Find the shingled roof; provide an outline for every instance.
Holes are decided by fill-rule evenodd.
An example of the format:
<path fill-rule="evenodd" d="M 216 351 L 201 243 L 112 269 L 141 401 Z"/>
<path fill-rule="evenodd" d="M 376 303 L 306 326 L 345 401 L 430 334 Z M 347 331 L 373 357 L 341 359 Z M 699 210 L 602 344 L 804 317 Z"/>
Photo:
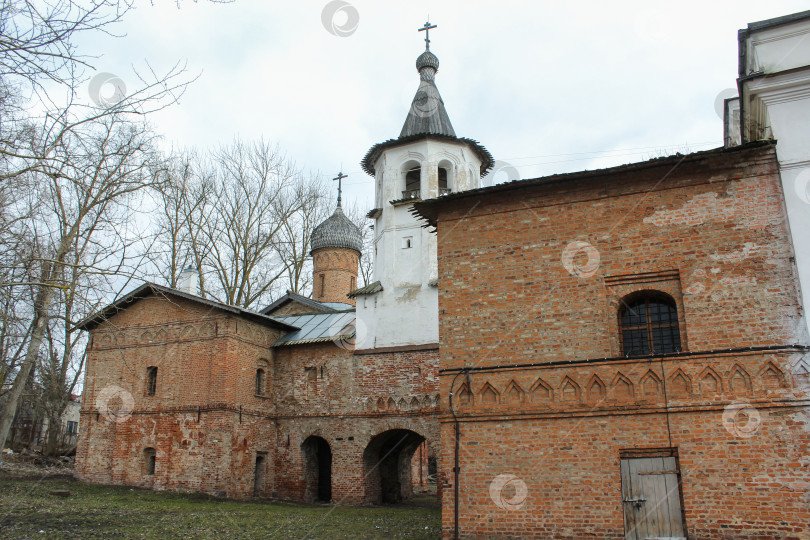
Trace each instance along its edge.
<path fill-rule="evenodd" d="M 338 248 L 347 248 L 362 253 L 363 242 L 361 231 L 343 212 L 339 203 L 333 214 L 314 229 L 311 235 L 310 242 L 311 252 L 325 247 Z"/>

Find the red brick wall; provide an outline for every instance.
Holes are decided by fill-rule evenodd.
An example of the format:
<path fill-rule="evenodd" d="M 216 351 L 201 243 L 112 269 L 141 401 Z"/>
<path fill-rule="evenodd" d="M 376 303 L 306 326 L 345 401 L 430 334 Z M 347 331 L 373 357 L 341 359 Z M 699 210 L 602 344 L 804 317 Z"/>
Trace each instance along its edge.
<path fill-rule="evenodd" d="M 252 492 L 253 465 L 256 451 L 273 452 L 274 426 L 270 420 L 272 400 L 255 395 L 255 372 L 260 366 L 267 371 L 267 388 L 272 388 L 272 354 L 269 345 L 280 336 L 280 332 L 202 305 L 176 298 L 152 297 L 141 300 L 115 315 L 91 332 L 91 344 L 88 351 L 82 408 L 82 432 L 77 450 L 76 475 L 81 480 L 132 485 L 153 485 L 158 488 L 189 489 L 244 497 Z M 153 478 L 143 474 L 144 448 L 156 449 L 156 470 Z M 146 395 L 147 366 L 156 366 L 158 370 L 155 396 Z M 267 485 L 272 490 L 271 473 Z"/>
<path fill-rule="evenodd" d="M 460 528 L 464 537 L 624 538 L 619 451 L 649 448 L 676 448 L 681 466 L 685 520 L 691 538 L 805 538 L 810 515 L 810 472 L 805 459 L 810 453 L 810 358 L 803 358 L 807 337 L 801 334 L 801 312 L 774 148 L 769 146 L 728 151 L 708 157 L 664 160 L 647 168 L 588 175 L 573 181 L 445 203 L 438 220 L 441 358 L 443 460 L 448 480 L 443 501 L 444 534 L 451 535 L 454 523 L 453 485 L 454 423 L 447 407 L 451 384 L 461 431 Z M 659 289 L 676 299 L 685 354 L 664 359 L 607 360 L 621 355 L 617 324 L 618 301 L 630 292 Z M 521 508 L 501 509 L 490 494 L 493 479 L 502 473 L 516 476 L 527 488 Z M 762 421 L 751 434 L 736 432 L 723 415 L 734 417 L 732 402 L 749 404 Z M 739 351 L 749 347 L 773 347 L 768 351 Z"/>
<path fill-rule="evenodd" d="M 313 286 L 312 299 L 322 302 L 338 302 L 355 305 L 355 299 L 347 297 L 348 293 L 358 287 L 357 283 L 358 267 L 360 254 L 352 249 L 340 248 L 321 248 L 313 252 Z"/>
<path fill-rule="evenodd" d="M 92 331 L 87 360 L 76 474 L 83 481 L 199 491 L 239 498 L 252 496 L 256 453 L 267 453 L 263 496 L 304 501 L 306 472 L 301 446 L 310 435 L 324 437 L 333 452 L 333 500 L 348 504 L 374 502 L 374 486 L 367 481 L 369 471 L 364 452 L 377 435 L 396 429 L 411 431 L 425 438 L 435 456 L 440 454 L 438 411 L 438 350 L 354 354 L 346 344 L 327 343 L 270 349 L 280 332 L 196 303 L 175 298 L 151 297 L 138 301 Z M 154 396 L 146 396 L 146 367 L 158 366 L 157 389 Z M 156 449 L 155 475 L 146 475 L 144 450 Z M 256 369 L 265 369 L 265 395 L 255 395 Z M 306 368 L 313 368 L 316 378 L 310 382 Z"/>
<path fill-rule="evenodd" d="M 331 342 L 276 348 L 274 400 L 277 406 L 279 440 L 276 466 L 278 477 L 278 498 L 302 500 L 304 496 L 304 462 L 301 446 L 309 436 L 318 436 L 326 440 L 333 453 L 333 493 L 335 501 L 350 504 L 375 502 L 365 480 L 364 452 L 373 437 L 394 429 L 410 430 L 425 438 L 438 457 L 440 453 L 438 410 L 438 352 L 434 350 L 356 354 Z M 313 381 L 307 368 L 314 369 L 315 377 Z"/>

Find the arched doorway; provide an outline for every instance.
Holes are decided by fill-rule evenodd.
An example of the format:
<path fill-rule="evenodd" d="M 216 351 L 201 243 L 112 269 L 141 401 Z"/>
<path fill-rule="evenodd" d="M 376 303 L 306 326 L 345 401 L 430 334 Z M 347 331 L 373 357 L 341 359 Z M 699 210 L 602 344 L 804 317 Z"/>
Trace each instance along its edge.
<path fill-rule="evenodd" d="M 382 433 L 372 438 L 363 454 L 366 483 L 366 501 L 372 504 L 395 504 L 412 497 L 414 493 L 412 474 L 412 459 L 416 450 L 426 441 L 424 437 L 412 431 L 404 429 L 394 429 Z"/>
<path fill-rule="evenodd" d="M 304 477 L 305 487 L 304 500 L 308 502 L 329 502 L 332 498 L 332 453 L 329 445 L 326 440 L 318 436 L 310 436 L 302 444 L 302 453 L 304 461 Z"/>

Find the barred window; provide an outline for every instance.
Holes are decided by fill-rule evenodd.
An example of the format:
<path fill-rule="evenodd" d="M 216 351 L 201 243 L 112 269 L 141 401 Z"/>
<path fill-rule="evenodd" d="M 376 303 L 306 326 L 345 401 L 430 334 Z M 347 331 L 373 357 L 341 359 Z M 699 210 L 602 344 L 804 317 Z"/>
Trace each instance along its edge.
<path fill-rule="evenodd" d="M 623 356 L 640 356 L 654 354 L 664 354 L 681 351 L 681 347 L 677 308 L 673 298 L 663 293 L 650 291 L 631 295 L 622 300 L 622 304 L 619 311 L 619 322 Z"/>

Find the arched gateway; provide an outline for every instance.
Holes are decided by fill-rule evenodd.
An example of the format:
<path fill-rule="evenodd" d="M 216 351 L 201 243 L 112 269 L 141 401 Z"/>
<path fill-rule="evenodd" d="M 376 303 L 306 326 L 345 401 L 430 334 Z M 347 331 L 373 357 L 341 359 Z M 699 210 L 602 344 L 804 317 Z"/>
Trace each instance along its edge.
<path fill-rule="evenodd" d="M 366 502 L 373 504 L 391 504 L 398 503 L 413 496 L 414 490 L 412 476 L 412 460 L 417 449 L 426 441 L 425 437 L 407 429 L 392 429 L 373 437 L 367 446 L 363 454 L 363 461 L 366 490 Z"/>
<path fill-rule="evenodd" d="M 326 440 L 318 436 L 309 436 L 302 444 L 302 452 L 304 463 L 304 479 L 305 485 L 304 498 L 305 502 L 330 502 L 332 498 L 332 454 L 330 446 Z"/>

